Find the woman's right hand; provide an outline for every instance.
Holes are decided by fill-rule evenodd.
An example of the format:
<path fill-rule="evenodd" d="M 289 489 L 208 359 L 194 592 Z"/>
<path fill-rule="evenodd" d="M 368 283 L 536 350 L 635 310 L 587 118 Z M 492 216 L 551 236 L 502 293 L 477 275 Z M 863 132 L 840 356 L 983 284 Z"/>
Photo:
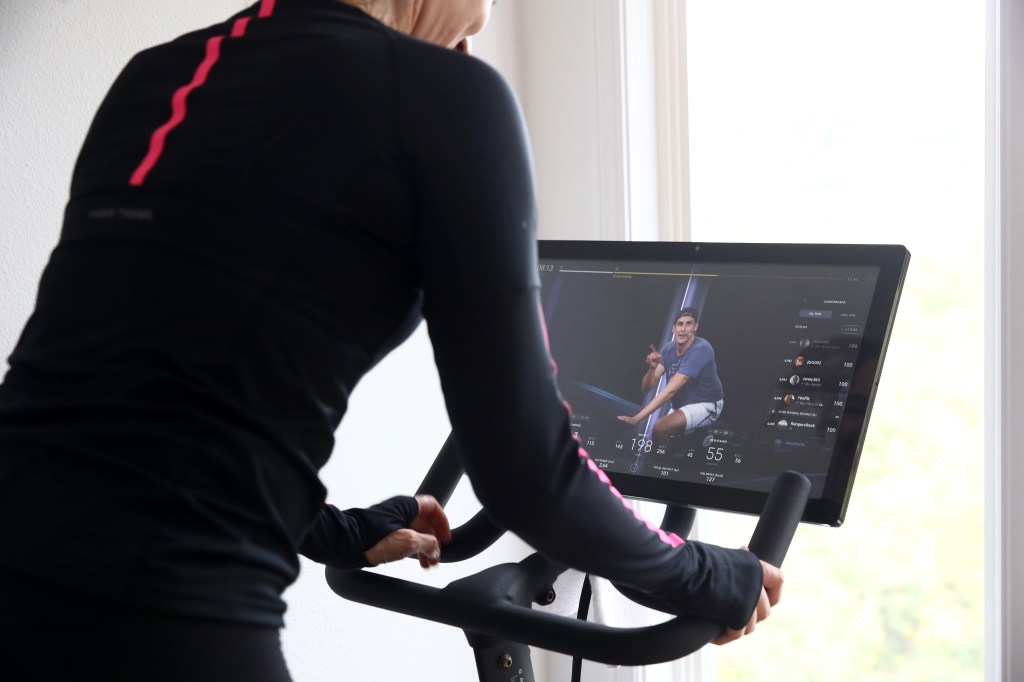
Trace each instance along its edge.
<path fill-rule="evenodd" d="M 761 560 L 763 571 L 763 584 L 757 605 L 746 626 L 741 629 L 727 629 L 718 637 L 712 641 L 713 644 L 720 645 L 734 641 L 754 631 L 756 624 L 769 616 L 772 607 L 780 601 L 784 577 L 780 569 Z"/>

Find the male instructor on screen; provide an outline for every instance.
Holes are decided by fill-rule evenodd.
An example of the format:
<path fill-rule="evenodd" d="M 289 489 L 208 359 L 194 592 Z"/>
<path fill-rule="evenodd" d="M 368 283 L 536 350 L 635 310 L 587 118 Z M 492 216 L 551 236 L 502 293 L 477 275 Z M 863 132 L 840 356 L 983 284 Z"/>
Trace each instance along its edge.
<path fill-rule="evenodd" d="M 717 372 L 714 349 L 708 341 L 695 335 L 699 326 L 697 309 L 685 307 L 678 312 L 672 329 L 674 338 L 659 350 L 651 345 L 651 352 L 645 357 L 648 368 L 641 382 L 644 395 L 658 386 L 663 375 L 667 377 L 664 388 L 635 416 L 619 416 L 618 419 L 634 426 L 670 401 L 672 410 L 654 423 L 653 434 L 654 438 L 663 438 L 679 433 L 687 433 L 715 422 L 720 414 L 724 403 L 723 388 Z"/>

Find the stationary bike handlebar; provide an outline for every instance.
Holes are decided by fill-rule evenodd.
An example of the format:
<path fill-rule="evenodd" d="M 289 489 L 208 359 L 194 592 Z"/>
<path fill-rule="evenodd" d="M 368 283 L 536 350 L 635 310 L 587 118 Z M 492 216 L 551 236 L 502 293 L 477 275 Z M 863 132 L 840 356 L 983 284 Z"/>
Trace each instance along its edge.
<path fill-rule="evenodd" d="M 452 540 L 444 546 L 441 556 L 442 563 L 459 562 L 479 554 L 495 543 L 507 530 L 493 522 L 482 509 L 474 515 L 470 520 L 462 525 L 452 529 Z M 449 435 L 415 494 L 428 494 L 434 496 L 442 506 L 446 505 L 463 476 L 464 470 L 461 460 L 456 450 L 453 437 Z"/>
<path fill-rule="evenodd" d="M 610 665 L 647 665 L 679 659 L 706 645 L 723 631 L 723 624 L 707 619 L 680 617 L 650 627 L 618 628 L 530 609 L 531 602 L 545 603 L 555 578 L 567 568 L 535 553 L 520 563 L 496 565 L 440 589 L 373 573 L 327 568 L 327 582 L 335 592 L 346 599 L 458 627 L 470 634 L 521 643 Z M 750 540 L 749 550 L 765 561 L 778 567 L 782 563 L 807 502 L 811 482 L 800 473 L 787 472 L 778 477 Z M 505 531 L 480 512 L 469 522 L 453 530 L 453 541 L 442 551 L 443 560 L 456 561 L 475 555 L 490 546 Z M 434 494 L 443 504 L 449 499 L 463 471 L 450 438 L 439 454 L 418 492 Z"/>

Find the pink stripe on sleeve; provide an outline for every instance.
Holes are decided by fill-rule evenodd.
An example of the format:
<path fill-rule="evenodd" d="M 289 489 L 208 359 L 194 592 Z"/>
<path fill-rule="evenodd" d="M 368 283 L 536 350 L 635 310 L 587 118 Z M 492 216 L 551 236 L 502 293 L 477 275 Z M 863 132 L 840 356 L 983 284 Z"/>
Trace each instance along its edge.
<path fill-rule="evenodd" d="M 590 457 L 584 448 L 578 447 L 578 453 L 580 458 L 584 459 L 589 469 L 596 474 L 599 480 L 607 486 L 612 494 L 618 498 L 637 520 L 641 522 L 664 542 L 674 547 L 684 544 L 684 540 L 674 533 L 666 533 L 663 529 L 659 528 L 645 518 L 634 508 L 629 503 L 614 486 L 606 474 Z"/>

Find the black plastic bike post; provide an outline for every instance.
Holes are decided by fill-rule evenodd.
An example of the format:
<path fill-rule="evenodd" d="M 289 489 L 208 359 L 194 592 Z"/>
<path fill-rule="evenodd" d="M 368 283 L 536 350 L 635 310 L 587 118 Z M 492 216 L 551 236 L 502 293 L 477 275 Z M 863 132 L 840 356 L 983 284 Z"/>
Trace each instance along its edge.
<path fill-rule="evenodd" d="M 493 638 L 467 633 L 467 638 L 473 649 L 480 682 L 535 682 L 529 646 L 524 644 L 499 640 Z"/>
<path fill-rule="evenodd" d="M 687 538 L 691 531 L 695 521 L 696 513 L 696 509 L 690 506 L 669 504 L 666 507 L 663 519 L 660 525 L 661 529 L 675 534 L 681 538 Z"/>

